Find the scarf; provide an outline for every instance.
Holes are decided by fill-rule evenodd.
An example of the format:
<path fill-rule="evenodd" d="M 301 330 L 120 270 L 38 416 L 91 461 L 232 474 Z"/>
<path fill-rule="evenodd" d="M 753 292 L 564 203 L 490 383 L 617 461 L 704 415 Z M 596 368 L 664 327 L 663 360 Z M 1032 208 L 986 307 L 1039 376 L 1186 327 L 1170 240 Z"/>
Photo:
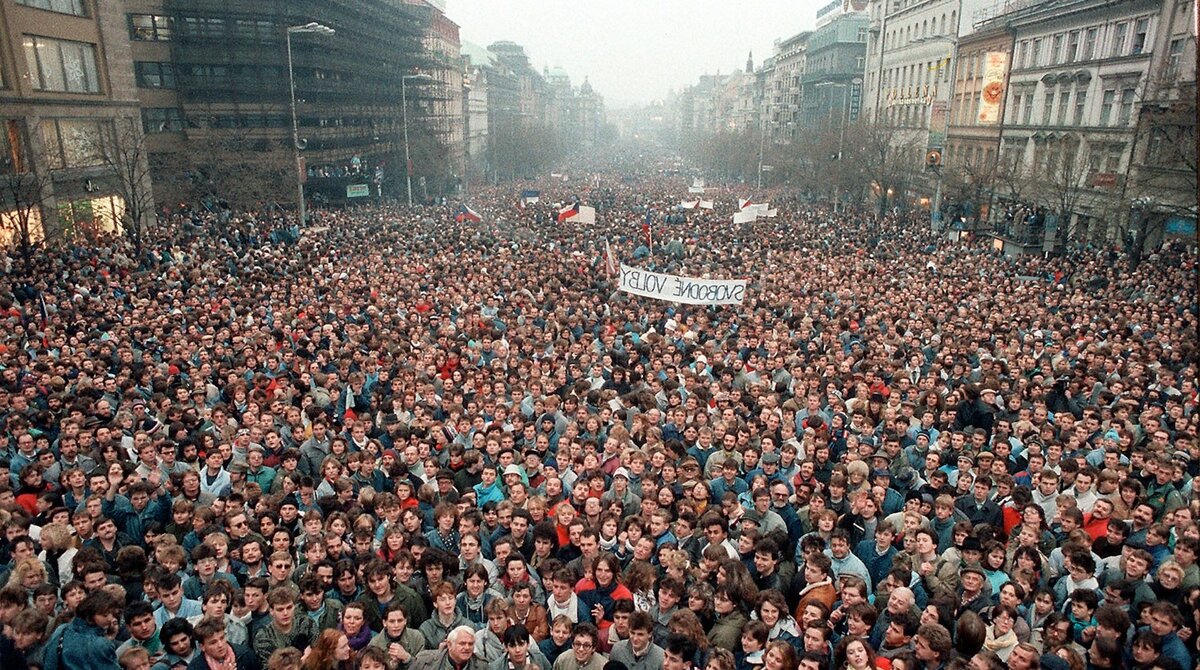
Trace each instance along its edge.
<path fill-rule="evenodd" d="M 1016 646 L 1018 640 L 1015 631 L 1011 629 L 1005 634 L 999 637 L 991 637 L 994 633 L 994 627 L 989 627 L 989 634 L 984 643 L 984 648 L 990 651 L 998 653 L 1000 650 Z"/>
<path fill-rule="evenodd" d="M 237 659 L 230 645 L 227 642 L 224 647 L 224 660 L 219 661 L 208 654 L 203 654 L 209 670 L 237 670 Z"/>
<path fill-rule="evenodd" d="M 358 634 L 351 636 L 347 634 L 348 641 L 352 650 L 359 651 L 368 645 L 373 636 L 371 629 L 364 623 Z"/>

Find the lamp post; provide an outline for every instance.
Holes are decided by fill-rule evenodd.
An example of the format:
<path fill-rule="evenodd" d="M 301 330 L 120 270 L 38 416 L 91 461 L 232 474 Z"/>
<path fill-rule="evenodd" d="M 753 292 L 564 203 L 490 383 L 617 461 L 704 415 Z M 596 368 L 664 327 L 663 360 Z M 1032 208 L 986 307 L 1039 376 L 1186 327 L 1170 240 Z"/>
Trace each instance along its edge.
<path fill-rule="evenodd" d="M 290 94 L 290 103 L 293 143 L 295 153 L 299 224 L 304 225 L 306 214 L 303 182 L 304 176 L 300 151 L 307 145 L 301 142 L 298 132 L 297 111 L 291 40 L 292 34 L 316 34 L 328 37 L 336 33 L 334 29 L 316 22 L 310 22 L 304 25 L 288 27 L 285 32 Z"/>
<path fill-rule="evenodd" d="M 407 75 L 402 75 L 402 102 L 403 134 L 405 154 L 405 166 L 406 176 L 407 198 L 408 205 L 412 206 L 412 191 L 411 178 L 412 174 L 408 135 L 407 112 L 406 85 L 409 80 L 418 81 L 430 81 L 433 79 L 430 75 L 423 73 Z"/>
<path fill-rule="evenodd" d="M 957 39 L 948 35 L 933 35 L 911 41 L 915 44 L 938 42 L 950 44 L 950 50 L 946 57 L 946 67 L 950 74 L 947 99 L 946 120 L 948 133 L 950 107 L 952 103 L 956 76 L 954 70 L 957 66 L 954 57 Z M 931 204 L 931 228 L 936 232 L 940 230 L 942 222 L 940 209 L 942 202 L 943 178 L 942 166 L 939 164 L 931 167 L 934 171 L 937 178 L 933 200 Z M 938 147 L 928 146 L 927 149 L 935 149 L 944 153 L 945 147 Z M 929 133 L 934 131 L 931 114 Z"/>
<path fill-rule="evenodd" d="M 848 90 L 851 85 L 860 86 L 864 80 L 860 78 L 855 78 L 848 83 L 822 82 L 815 84 L 815 88 L 832 87 L 841 89 L 841 101 L 842 111 L 839 126 L 839 140 L 837 156 L 838 161 L 843 160 L 845 131 L 849 119 Z M 837 212 L 840 198 L 840 189 L 835 182 L 834 211 Z M 829 105 L 829 119 L 832 120 L 833 114 L 833 106 Z"/>

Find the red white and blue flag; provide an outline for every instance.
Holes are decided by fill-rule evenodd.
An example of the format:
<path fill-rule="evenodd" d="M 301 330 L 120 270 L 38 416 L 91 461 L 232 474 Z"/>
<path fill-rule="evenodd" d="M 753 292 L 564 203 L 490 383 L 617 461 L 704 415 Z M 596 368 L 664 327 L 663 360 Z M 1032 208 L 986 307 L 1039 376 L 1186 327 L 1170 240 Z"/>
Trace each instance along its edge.
<path fill-rule="evenodd" d="M 470 208 L 465 204 L 461 204 L 455 215 L 455 220 L 460 223 L 465 221 L 478 222 L 482 221 L 482 216 Z"/>
<path fill-rule="evenodd" d="M 557 220 L 559 222 L 563 222 L 579 214 L 580 210 L 580 203 L 577 201 L 558 211 Z"/>

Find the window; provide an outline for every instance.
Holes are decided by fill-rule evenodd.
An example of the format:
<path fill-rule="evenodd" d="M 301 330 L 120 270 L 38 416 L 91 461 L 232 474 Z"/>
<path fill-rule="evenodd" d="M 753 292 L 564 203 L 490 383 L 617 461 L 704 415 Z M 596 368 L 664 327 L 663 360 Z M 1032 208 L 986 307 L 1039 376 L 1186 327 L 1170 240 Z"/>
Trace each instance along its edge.
<path fill-rule="evenodd" d="M 1017 57 L 1014 61 L 1022 68 L 1029 66 L 1027 60 L 1028 54 L 1028 41 L 1022 41 L 1018 44 L 1017 51 Z"/>
<path fill-rule="evenodd" d="M 40 125 L 48 160 L 52 169 L 75 168 L 92 166 L 100 163 L 99 138 L 112 137 L 112 127 L 108 123 L 91 119 L 83 119 L 62 118 L 60 119 L 44 119 Z"/>
<path fill-rule="evenodd" d="M 1169 49 L 1167 71 L 1167 76 L 1173 79 L 1179 76 L 1181 64 L 1185 44 L 1183 39 L 1175 39 L 1170 42 Z"/>
<path fill-rule="evenodd" d="M 1141 54 L 1146 46 L 1149 24 L 1149 18 L 1141 18 L 1136 21 L 1134 29 L 1132 52 L 1134 55 Z"/>
<path fill-rule="evenodd" d="M 1032 112 L 1034 101 L 1034 95 L 1032 90 L 1029 90 L 1025 96 L 1024 107 L 1022 113 L 1022 123 L 1026 125 L 1030 124 L 1032 121 Z"/>
<path fill-rule="evenodd" d="M 1120 126 L 1127 126 L 1131 125 L 1135 95 L 1135 91 L 1132 87 L 1121 90 L 1120 107 L 1118 122 Z"/>
<path fill-rule="evenodd" d="M 1098 37 L 1098 28 L 1088 28 L 1085 34 L 1083 48 L 1083 53 L 1080 60 L 1090 60 L 1094 58 L 1096 54 L 1096 48 Z"/>
<path fill-rule="evenodd" d="M 1084 125 L 1084 121 L 1087 93 L 1087 89 L 1081 87 L 1076 90 L 1075 104 L 1074 123 L 1076 125 Z"/>
<path fill-rule="evenodd" d="M 1116 90 L 1111 88 L 1104 90 L 1103 94 L 1101 110 L 1100 125 L 1105 126 L 1111 125 L 1112 121 L 1112 113 L 1116 98 Z"/>
<path fill-rule="evenodd" d="M 169 41 L 172 37 L 172 22 L 170 17 L 162 15 L 138 14 L 130 14 L 130 21 L 131 39 L 138 41 Z"/>
<path fill-rule="evenodd" d="M 1010 118 L 1009 122 L 1014 124 L 1019 123 L 1019 116 L 1023 105 L 1024 95 L 1021 93 L 1016 93 L 1013 99 L 1013 103 L 1011 113 L 1012 118 Z"/>
<path fill-rule="evenodd" d="M 1072 63 L 1077 59 L 1078 55 L 1080 39 L 1080 31 L 1071 31 L 1067 38 L 1066 50 L 1064 54 L 1064 63 Z"/>
<path fill-rule="evenodd" d="M 1041 65 L 1042 38 L 1037 38 L 1032 41 L 1030 52 L 1031 67 L 1035 67 Z"/>
<path fill-rule="evenodd" d="M 1051 44 L 1051 50 L 1049 64 L 1057 64 L 1062 62 L 1062 52 L 1065 39 L 1065 35 L 1060 33 L 1053 36 Z"/>
<path fill-rule="evenodd" d="M 1116 173 L 1120 171 L 1121 158 L 1124 151 L 1124 145 L 1119 143 L 1106 145 L 1103 161 L 1103 172 Z"/>
<path fill-rule="evenodd" d="M 1041 123 L 1047 125 L 1051 124 L 1053 119 L 1053 112 L 1055 93 L 1053 88 L 1047 87 L 1044 94 L 1044 107 L 1041 118 Z"/>
<path fill-rule="evenodd" d="M 857 42 L 866 42 L 868 37 L 868 28 L 864 26 L 858 28 L 857 33 Z"/>
<path fill-rule="evenodd" d="M 137 78 L 137 85 L 142 88 L 151 88 L 172 89 L 176 88 L 175 74 L 172 64 L 168 62 L 136 62 L 135 66 Z"/>
<path fill-rule="evenodd" d="M 1125 44 L 1129 29 L 1128 21 L 1115 25 L 1109 52 L 1109 57 L 1116 57 L 1123 56 L 1125 51 Z"/>
<path fill-rule="evenodd" d="M 184 124 L 181 112 L 178 108 L 142 108 L 143 129 L 145 133 L 168 132 L 175 132 L 184 130 Z"/>
<path fill-rule="evenodd" d="M 863 71 L 865 68 L 865 57 L 861 56 L 856 57 L 856 67 L 857 71 Z"/>
<path fill-rule="evenodd" d="M 84 0 L 17 0 L 17 4 L 58 13 L 67 14 L 83 17 L 88 16 L 87 8 Z"/>
<path fill-rule="evenodd" d="M 36 90 L 78 93 L 100 93 L 96 62 L 95 45 L 88 43 L 62 40 L 26 35 L 23 39 L 25 54 L 31 71 L 30 76 Z"/>
<path fill-rule="evenodd" d="M 1068 115 L 1070 111 L 1069 99 L 1070 91 L 1066 88 L 1060 89 L 1058 107 L 1058 125 L 1066 125 L 1068 120 Z"/>

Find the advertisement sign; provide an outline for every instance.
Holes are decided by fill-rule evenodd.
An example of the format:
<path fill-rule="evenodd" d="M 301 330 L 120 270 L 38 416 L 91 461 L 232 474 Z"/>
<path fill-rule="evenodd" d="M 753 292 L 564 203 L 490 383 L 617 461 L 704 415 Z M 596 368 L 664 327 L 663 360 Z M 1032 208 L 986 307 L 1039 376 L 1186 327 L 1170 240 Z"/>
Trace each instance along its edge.
<path fill-rule="evenodd" d="M 370 195 L 369 185 L 365 184 L 354 184 L 346 186 L 346 198 L 367 197 Z"/>
<path fill-rule="evenodd" d="M 1004 52 L 987 52 L 985 59 L 985 64 L 983 76 L 983 85 L 979 109 L 977 115 L 977 123 L 983 125 L 994 125 L 999 123 L 1001 106 L 1005 93 L 1004 84 L 1008 62 L 1008 54 Z"/>
<path fill-rule="evenodd" d="M 931 104 L 928 147 L 936 149 L 940 149 L 945 146 L 948 123 L 948 111 L 949 103 L 944 100 L 934 100 Z"/>

